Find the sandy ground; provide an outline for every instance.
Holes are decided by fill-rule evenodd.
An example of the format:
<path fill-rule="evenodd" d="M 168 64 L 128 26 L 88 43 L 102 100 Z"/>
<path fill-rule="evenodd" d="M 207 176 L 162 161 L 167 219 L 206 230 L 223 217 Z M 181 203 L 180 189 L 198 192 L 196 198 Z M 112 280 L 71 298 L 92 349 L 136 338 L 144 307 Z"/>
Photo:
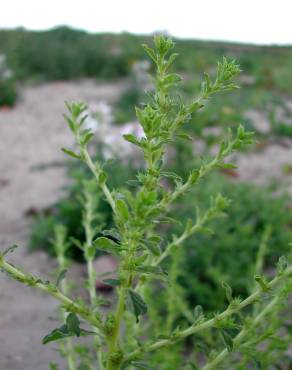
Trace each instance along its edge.
<path fill-rule="evenodd" d="M 73 140 L 62 117 L 65 110 L 63 102 L 67 100 L 83 100 L 92 106 L 101 101 L 113 102 L 124 87 L 124 83 L 100 84 L 85 80 L 78 82 L 61 82 L 26 88 L 22 93 L 21 99 L 14 109 L 0 112 L 0 249 L 16 243 L 21 247 L 9 257 L 12 262 L 42 277 L 49 277 L 56 264 L 42 252 L 28 253 L 25 247 L 30 223 L 24 214 L 32 207 L 38 209 L 49 205 L 60 197 L 62 187 L 66 182 L 62 165 L 64 156 L 59 147 L 72 145 Z M 55 300 L 32 289 L 25 287 L 1 274 L 0 279 L 0 370 L 47 370 L 50 361 L 58 361 L 59 355 L 54 349 L 54 345 L 43 346 L 40 339 L 56 326 L 55 317 Z M 261 184 L 274 180 L 289 184 L 291 191 L 292 173 L 284 174 L 283 166 L 291 165 L 292 153 L 292 141 L 286 140 L 276 142 L 264 147 L 259 151 L 237 156 L 236 160 L 239 166 L 239 174 L 241 179 Z M 80 266 L 74 266 L 70 274 L 77 275 L 82 273 Z M 44 170 L 37 170 L 41 166 L 45 166 Z M 61 165 L 49 166 L 56 163 Z"/>

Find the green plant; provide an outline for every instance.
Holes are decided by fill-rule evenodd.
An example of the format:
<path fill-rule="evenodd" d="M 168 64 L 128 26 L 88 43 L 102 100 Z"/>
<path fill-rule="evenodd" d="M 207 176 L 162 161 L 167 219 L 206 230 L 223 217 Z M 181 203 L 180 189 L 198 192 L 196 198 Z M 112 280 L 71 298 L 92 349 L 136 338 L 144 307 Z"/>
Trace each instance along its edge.
<path fill-rule="evenodd" d="M 168 72 L 178 54 L 168 54 L 174 45 L 170 39 L 158 36 L 154 38 L 155 48 L 144 47 L 156 66 L 155 90 L 145 107 L 136 109 L 137 117 L 143 128 L 145 136 L 139 139 L 132 135 L 124 135 L 125 140 L 139 147 L 144 155 L 145 168 L 138 173 L 135 192 L 126 189 L 112 190 L 108 187 L 107 176 L 101 163 L 93 161 L 86 148 L 94 133 L 83 128 L 85 105 L 81 103 L 67 104 L 69 113 L 66 119 L 78 145 L 78 152 L 63 148 L 66 154 L 86 163 L 113 212 L 115 224 L 112 230 L 103 231 L 103 235 L 96 238 L 97 229 L 93 229 L 94 212 L 96 199 L 86 192 L 83 198 L 84 209 L 83 224 L 87 236 L 85 243 L 78 245 L 84 252 L 88 268 L 88 289 L 90 297 L 90 304 L 71 299 L 60 290 L 57 285 L 25 273 L 5 260 L 11 248 L 1 254 L 0 267 L 13 278 L 23 283 L 37 288 L 53 296 L 60 301 L 66 313 L 65 323 L 44 338 L 44 343 L 56 340 L 86 335 L 93 336 L 94 348 L 98 354 L 98 360 L 91 367 L 110 370 L 131 368 L 140 369 L 151 369 L 151 353 L 176 344 L 189 337 L 217 329 L 223 341 L 224 349 L 218 353 L 214 353 L 215 346 L 209 345 L 209 355 L 202 369 L 217 369 L 226 357 L 232 356 L 232 350 L 243 352 L 243 356 L 249 356 L 243 347 L 246 338 L 256 340 L 255 328 L 284 301 L 291 287 L 292 268 L 284 257 L 279 258 L 277 275 L 269 281 L 262 275 L 255 276 L 257 287 L 245 298 L 234 297 L 231 287 L 225 282 L 224 287 L 228 304 L 226 309 L 209 317 L 204 315 L 200 307 L 196 307 L 194 312 L 182 326 L 174 327 L 174 305 L 168 300 L 170 317 L 166 325 L 166 331 L 146 339 L 143 316 L 147 314 L 148 306 L 145 298 L 154 280 L 174 283 L 177 269 L 176 258 L 183 243 L 198 231 L 206 228 L 209 222 L 221 216 L 229 205 L 229 200 L 219 194 L 212 198 L 210 208 L 197 216 L 196 221 L 188 221 L 179 235 L 175 235 L 169 243 L 163 244 L 163 233 L 159 236 L 158 227 L 165 223 L 170 224 L 176 220 L 168 218 L 168 213 L 178 198 L 185 194 L 214 168 L 233 168 L 234 166 L 224 161 L 233 151 L 241 149 L 252 142 L 252 135 L 239 126 L 234 136 L 230 131 L 213 158 L 205 160 L 184 179 L 163 169 L 166 147 L 178 137 L 189 139 L 183 130 L 184 125 L 205 103 L 214 93 L 231 90 L 237 87 L 233 81 L 240 70 L 234 61 L 229 62 L 225 58 L 218 64 L 216 77 L 214 81 L 205 75 L 198 98 L 184 104 L 176 93 L 176 88 L 181 79 L 179 75 Z M 96 300 L 92 284 L 94 277 L 91 264 L 97 249 L 118 256 L 119 266 L 116 279 L 108 279 L 107 283 L 116 287 L 117 301 L 115 309 L 106 313 L 102 313 L 100 300 Z M 251 317 L 245 309 L 253 304 L 257 305 L 266 302 L 266 307 Z M 170 271 L 170 279 L 161 265 L 162 261 L 172 256 L 175 262 Z M 93 328 L 89 330 L 80 328 L 79 316 Z M 173 187 L 162 186 L 165 179 L 174 181 Z M 196 370 L 197 364 L 189 359 L 187 366 Z M 237 336 L 229 334 L 231 329 L 237 329 Z M 58 280 L 65 277 L 61 270 Z"/>

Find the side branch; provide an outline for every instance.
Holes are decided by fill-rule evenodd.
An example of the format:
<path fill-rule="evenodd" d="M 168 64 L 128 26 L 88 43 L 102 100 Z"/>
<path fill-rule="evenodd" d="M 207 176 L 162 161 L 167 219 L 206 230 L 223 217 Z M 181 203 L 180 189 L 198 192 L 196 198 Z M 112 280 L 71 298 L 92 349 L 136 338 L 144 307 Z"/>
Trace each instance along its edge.
<path fill-rule="evenodd" d="M 264 291 L 260 288 L 244 300 L 236 305 L 230 304 L 227 309 L 220 314 L 213 318 L 204 322 L 197 324 L 196 323 L 192 325 L 186 329 L 176 333 L 168 339 L 161 339 L 154 343 L 141 348 L 139 348 L 134 351 L 127 356 L 126 355 L 125 361 L 130 361 L 136 359 L 140 357 L 145 353 L 151 352 L 163 347 L 165 347 L 175 343 L 189 336 L 216 326 L 216 323 L 221 320 L 223 320 L 240 311 L 247 306 L 256 302 L 260 297 Z M 266 285 L 266 289 L 271 289 L 284 279 L 292 275 L 292 266 L 289 266 L 282 274 L 278 275 L 273 279 Z"/>
<path fill-rule="evenodd" d="M 80 305 L 76 303 L 71 299 L 63 294 L 56 286 L 50 283 L 44 283 L 39 279 L 31 275 L 27 275 L 11 264 L 7 262 L 0 256 L 0 268 L 7 273 L 14 279 L 26 285 L 35 287 L 44 292 L 56 298 L 64 307 L 67 311 L 76 313 L 85 320 L 92 325 L 97 328 L 102 332 L 103 328 L 101 320 L 97 315 L 93 315 L 87 308 Z"/>

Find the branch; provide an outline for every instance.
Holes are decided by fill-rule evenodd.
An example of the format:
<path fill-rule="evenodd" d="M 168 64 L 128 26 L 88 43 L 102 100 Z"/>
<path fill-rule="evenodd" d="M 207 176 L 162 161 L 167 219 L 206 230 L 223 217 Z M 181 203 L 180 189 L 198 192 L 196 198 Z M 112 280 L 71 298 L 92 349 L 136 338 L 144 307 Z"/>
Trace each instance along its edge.
<path fill-rule="evenodd" d="M 76 303 L 72 300 L 66 296 L 54 285 L 50 283 L 45 283 L 41 280 L 31 275 L 27 275 L 11 264 L 5 261 L 4 258 L 0 256 L 0 269 L 6 272 L 14 279 L 26 285 L 38 288 L 40 290 L 56 298 L 69 312 L 73 312 L 78 314 L 85 320 L 98 329 L 103 333 L 103 327 L 100 319 L 97 315 L 93 315 L 87 308 L 80 305 Z"/>
<path fill-rule="evenodd" d="M 240 311 L 247 306 L 256 302 L 264 291 L 259 287 L 254 293 L 241 302 L 235 305 L 231 303 L 225 311 L 213 318 L 202 323 L 194 324 L 188 328 L 181 331 L 177 332 L 171 336 L 167 339 L 161 339 L 156 342 L 141 348 L 139 348 L 129 354 L 125 357 L 125 361 L 130 361 L 139 358 L 142 354 L 154 351 L 160 348 L 168 346 L 177 342 L 189 336 L 210 328 L 215 327 L 219 320 L 223 320 Z M 292 273 L 292 265 L 285 270 L 282 274 L 278 275 L 268 283 L 266 285 L 265 289 L 271 289 L 281 281 L 285 278 L 289 277 Z"/>
<path fill-rule="evenodd" d="M 263 310 L 263 311 L 254 318 L 250 323 L 248 327 L 244 327 L 236 336 L 233 340 L 234 347 L 238 347 L 242 342 L 244 339 L 248 334 L 250 330 L 250 328 L 254 329 L 265 317 L 270 312 L 271 312 L 276 305 L 281 301 L 282 297 L 280 296 L 276 296 Z M 217 365 L 221 363 L 230 353 L 226 347 L 225 349 L 220 352 L 213 360 L 206 364 L 205 365 L 202 369 L 203 370 L 209 370 L 217 368 Z"/>

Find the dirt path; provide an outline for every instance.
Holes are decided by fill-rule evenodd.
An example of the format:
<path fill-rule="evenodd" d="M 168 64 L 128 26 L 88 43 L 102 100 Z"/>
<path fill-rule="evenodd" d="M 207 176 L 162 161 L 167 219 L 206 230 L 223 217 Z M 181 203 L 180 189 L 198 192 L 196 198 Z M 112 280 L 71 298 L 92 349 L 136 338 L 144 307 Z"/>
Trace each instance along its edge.
<path fill-rule="evenodd" d="M 21 247 L 9 258 L 12 262 L 40 276 L 47 277 L 55 268 L 54 261 L 50 260 L 43 252 L 28 254 L 25 247 L 29 225 L 24 213 L 31 208 L 42 208 L 50 204 L 59 198 L 62 187 L 65 183 L 64 168 L 60 166 L 48 166 L 45 170 L 39 171 L 35 168 L 53 163 L 62 163 L 64 155 L 59 148 L 63 146 L 70 146 L 73 140 L 62 117 L 65 100 L 82 100 L 90 104 L 94 104 L 99 101 L 113 101 L 123 88 L 124 83 L 106 84 L 97 84 L 91 81 L 65 83 L 59 82 L 24 89 L 18 104 L 14 109 L 0 112 L 0 223 L 0 249 L 15 243 Z M 56 304 L 55 300 L 32 289 L 25 287 L 1 274 L 0 279 L 0 370 L 48 370 L 49 362 L 59 358 L 58 352 L 52 350 L 55 346 L 43 346 L 40 339 L 57 325 L 47 318 L 54 316 Z M 78 273 L 78 267 L 74 270 Z"/>

